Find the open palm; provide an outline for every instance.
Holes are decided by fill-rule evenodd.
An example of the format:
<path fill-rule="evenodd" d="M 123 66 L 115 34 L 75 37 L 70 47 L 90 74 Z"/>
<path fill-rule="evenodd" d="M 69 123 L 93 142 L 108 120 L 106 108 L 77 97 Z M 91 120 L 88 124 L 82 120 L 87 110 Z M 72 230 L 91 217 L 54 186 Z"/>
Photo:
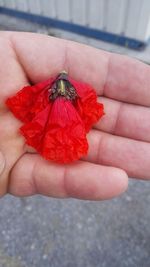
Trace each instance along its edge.
<path fill-rule="evenodd" d="M 0 196 L 8 192 L 20 196 L 32 195 L 37 193 L 54 197 L 74 197 L 94 200 L 111 198 L 121 193 L 126 189 L 127 185 L 128 176 L 137 178 L 146 179 L 150 179 L 150 76 L 150 67 L 135 60 L 130 59 L 124 56 L 116 55 L 102 51 L 83 45 L 68 41 L 42 35 L 27 33 L 0 32 L 0 52 L 1 56 L 0 67 L 0 157 L 1 160 L 0 165 L 1 172 L 0 179 Z M 70 76 L 75 79 L 81 81 L 91 84 L 96 90 L 101 102 L 104 103 L 106 114 L 88 135 L 89 145 L 89 152 L 87 157 L 80 161 L 67 165 L 60 165 L 49 162 L 45 160 L 28 146 L 25 143 L 24 138 L 20 135 L 18 130 L 21 124 L 6 107 L 5 100 L 10 96 L 14 94 L 24 86 L 28 84 L 33 84 L 58 74 L 63 69 L 67 70 Z M 4 165 L 2 161 L 2 154 L 6 160 Z"/>

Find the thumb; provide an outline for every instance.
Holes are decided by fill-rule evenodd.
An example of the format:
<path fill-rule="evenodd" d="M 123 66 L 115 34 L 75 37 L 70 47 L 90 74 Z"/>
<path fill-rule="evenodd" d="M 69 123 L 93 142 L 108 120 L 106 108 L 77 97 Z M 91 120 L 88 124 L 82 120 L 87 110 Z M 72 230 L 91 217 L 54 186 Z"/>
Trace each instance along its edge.
<path fill-rule="evenodd" d="M 0 150 L 0 176 L 3 172 L 5 167 L 5 159 L 3 154 Z"/>

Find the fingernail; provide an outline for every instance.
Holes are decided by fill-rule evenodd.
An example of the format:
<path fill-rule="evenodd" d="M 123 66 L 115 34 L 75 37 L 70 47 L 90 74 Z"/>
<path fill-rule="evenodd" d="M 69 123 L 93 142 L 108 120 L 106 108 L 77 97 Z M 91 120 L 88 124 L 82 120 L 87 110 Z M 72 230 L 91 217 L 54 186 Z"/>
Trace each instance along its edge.
<path fill-rule="evenodd" d="M 4 169 L 5 165 L 5 159 L 3 154 L 0 150 L 0 175 L 1 175 Z"/>

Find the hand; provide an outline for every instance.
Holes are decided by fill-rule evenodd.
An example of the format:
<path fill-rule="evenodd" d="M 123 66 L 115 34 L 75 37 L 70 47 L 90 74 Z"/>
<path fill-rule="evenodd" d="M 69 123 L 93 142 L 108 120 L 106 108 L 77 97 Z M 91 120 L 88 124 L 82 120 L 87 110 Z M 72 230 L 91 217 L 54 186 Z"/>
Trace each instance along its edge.
<path fill-rule="evenodd" d="M 117 55 L 102 51 L 83 45 L 68 41 L 42 35 L 26 33 L 1 32 L 0 39 L 0 52 L 1 56 L 0 67 L 0 170 L 0 196 L 8 192 L 17 196 L 29 196 L 37 193 L 54 197 L 73 197 L 92 200 L 107 199 L 116 196 L 125 191 L 127 187 L 128 176 L 144 179 L 150 179 L 150 84 L 150 67 L 137 61 L 123 56 Z M 33 153 L 31 148 L 25 144 L 23 137 L 17 132 L 21 124 L 5 106 L 5 102 L 6 98 L 14 94 L 24 86 L 30 83 L 36 83 L 57 74 L 63 69 L 67 70 L 70 76 L 77 80 L 89 83 L 95 88 L 100 99 L 104 104 L 106 114 L 89 134 L 88 138 L 90 146 L 88 156 L 82 160 L 66 166 L 54 164 L 43 159 L 40 155 Z"/>

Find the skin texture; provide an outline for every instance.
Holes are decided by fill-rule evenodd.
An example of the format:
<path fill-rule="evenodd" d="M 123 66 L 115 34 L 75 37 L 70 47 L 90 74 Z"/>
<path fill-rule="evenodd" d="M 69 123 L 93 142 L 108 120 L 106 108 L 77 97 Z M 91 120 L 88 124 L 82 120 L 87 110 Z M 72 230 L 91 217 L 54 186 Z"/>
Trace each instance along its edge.
<path fill-rule="evenodd" d="M 142 63 L 124 56 L 116 55 L 77 43 L 37 34 L 10 32 L 0 32 L 0 53 L 1 57 L 0 64 L 0 195 L 2 196 L 8 192 L 16 196 L 29 196 L 37 193 L 53 197 L 74 197 L 84 199 L 96 200 L 109 199 L 122 193 L 126 190 L 128 181 L 128 176 L 143 179 L 150 179 L 150 82 L 150 67 Z M 68 72 L 71 77 L 77 80 L 91 84 L 95 89 L 99 98 L 100 102 L 104 103 L 106 114 L 88 134 L 88 138 L 90 146 L 88 156 L 82 160 L 69 165 L 60 165 L 48 162 L 41 158 L 35 151 L 25 144 L 24 138 L 17 132 L 21 124 L 5 106 L 5 101 L 7 97 L 13 95 L 24 86 L 28 84 L 33 84 L 57 74 L 64 69 Z"/>

